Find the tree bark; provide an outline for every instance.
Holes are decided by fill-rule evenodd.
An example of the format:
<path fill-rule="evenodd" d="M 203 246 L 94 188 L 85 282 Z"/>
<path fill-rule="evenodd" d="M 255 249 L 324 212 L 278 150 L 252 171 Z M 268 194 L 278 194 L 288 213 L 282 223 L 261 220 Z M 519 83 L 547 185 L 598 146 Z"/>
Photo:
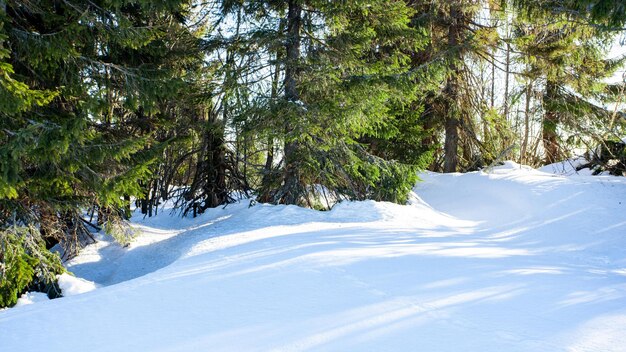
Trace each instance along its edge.
<path fill-rule="evenodd" d="M 559 161 L 559 150 L 560 148 L 558 140 L 557 129 L 559 121 L 559 117 L 558 112 L 552 110 L 550 105 L 556 98 L 557 86 L 554 82 L 548 81 L 546 87 L 546 92 L 543 100 L 544 116 L 542 124 L 542 137 L 545 154 L 545 158 L 544 160 L 545 164 L 550 164 Z"/>
<path fill-rule="evenodd" d="M 524 133 L 523 140 L 521 148 L 520 157 L 520 163 L 523 164 L 527 162 L 526 154 L 527 154 L 529 136 L 530 128 L 530 102 L 532 94 L 532 82 L 529 82 L 526 88 L 524 119 Z"/>
<path fill-rule="evenodd" d="M 509 87 L 510 65 L 510 43 L 506 42 L 506 54 L 505 81 L 504 102 L 503 100 L 504 108 L 504 113 L 505 121 L 509 122 Z"/>
<path fill-rule="evenodd" d="M 459 9 L 460 3 L 452 6 L 450 12 L 451 22 L 448 32 L 448 50 L 453 51 L 451 66 L 451 74 L 448 80 L 444 91 L 445 99 L 445 132 L 444 155 L 444 172 L 448 173 L 452 172 L 456 172 L 458 164 L 458 151 L 459 137 L 458 128 L 460 123 L 459 88 L 460 71 L 459 63 L 462 59 L 462 53 L 459 47 L 463 21 L 463 12 Z"/>
<path fill-rule="evenodd" d="M 298 0 L 289 0 L 288 4 L 287 25 L 287 38 L 285 46 L 286 52 L 285 77 L 284 79 L 285 91 L 285 100 L 288 102 L 296 102 L 300 99 L 297 84 L 298 67 L 300 58 L 300 50 L 301 42 L 300 38 L 302 22 L 302 7 Z M 289 136 L 293 130 L 293 126 L 288 120 L 285 127 L 288 138 L 285 144 L 284 150 L 285 166 L 282 189 L 278 193 L 279 199 L 277 201 L 284 204 L 297 204 L 301 195 L 301 182 L 297 165 L 297 153 L 299 146 L 297 142 L 290 140 Z"/>
<path fill-rule="evenodd" d="M 272 184 L 274 176 L 273 174 L 274 162 L 274 139 L 271 135 L 267 137 L 267 150 L 265 166 L 264 166 L 260 192 L 259 196 L 257 200 L 262 203 L 267 203 L 272 202 L 274 189 L 273 189 Z M 278 99 L 279 91 L 279 83 L 281 67 L 280 62 L 282 55 L 279 49 L 276 53 L 276 62 L 272 80 L 271 93 L 271 99 L 273 103 Z M 284 21 L 281 21 L 279 28 L 280 31 L 284 30 Z"/>

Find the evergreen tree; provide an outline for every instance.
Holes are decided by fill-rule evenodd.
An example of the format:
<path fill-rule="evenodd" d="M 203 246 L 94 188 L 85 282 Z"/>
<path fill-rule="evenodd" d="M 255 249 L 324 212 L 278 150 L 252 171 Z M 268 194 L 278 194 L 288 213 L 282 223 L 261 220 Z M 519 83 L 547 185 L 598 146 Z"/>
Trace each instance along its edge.
<path fill-rule="evenodd" d="M 443 146 L 442 167 L 434 165 L 435 169 L 451 172 L 471 168 L 474 161 L 474 149 L 478 148 L 481 152 L 486 153 L 484 143 L 480 141 L 475 123 L 476 119 L 494 115 L 485 113 L 490 108 L 480 92 L 484 89 L 476 84 L 476 68 L 483 62 L 493 62 L 493 52 L 499 40 L 497 27 L 483 23 L 478 19 L 482 9 L 488 5 L 494 5 L 489 1 L 458 0 L 452 1 L 430 1 L 412 0 L 407 3 L 417 11 L 412 23 L 414 27 L 426 32 L 430 37 L 429 46 L 413 54 L 413 67 L 435 66 L 443 67 L 445 75 L 438 89 L 427 95 L 427 99 L 423 102 L 424 109 L 422 119 L 426 131 L 430 131 L 426 141 L 432 144 L 439 144 L 439 133 L 444 136 Z M 429 75 L 431 80 L 437 77 L 437 70 L 433 69 Z"/>
<path fill-rule="evenodd" d="M 544 15 L 546 12 L 556 16 L 567 16 L 572 19 L 581 20 L 578 24 L 583 23 L 590 24 L 606 31 L 622 31 L 626 22 L 626 8 L 622 0 L 515 0 L 511 2 L 515 7 L 532 16 L 533 14 Z"/>
<path fill-rule="evenodd" d="M 560 135 L 565 135 L 570 142 L 583 141 L 595 134 L 602 137 L 604 128 L 608 126 L 612 113 L 604 108 L 601 104 L 615 98 L 616 87 L 606 84 L 606 80 L 626 61 L 626 57 L 610 60 L 605 59 L 614 37 L 613 33 L 591 24 L 589 17 L 586 22 L 579 22 L 576 17 L 566 13 L 543 12 L 533 11 L 530 17 L 522 11 L 516 21 L 516 46 L 521 51 L 520 60 L 526 69 L 524 75 L 535 83 L 543 93 L 541 106 L 543 113 L 541 121 L 544 156 L 544 164 L 554 163 L 568 157 L 568 151 Z"/>
<path fill-rule="evenodd" d="M 393 107 L 412 99 L 411 75 L 408 54 L 402 51 L 420 44 L 421 35 L 409 27 L 411 11 L 403 1 L 363 1 L 344 3 L 305 1 L 274 2 L 252 1 L 240 3 L 224 2 L 223 13 L 242 13 L 259 21 L 263 25 L 248 32 L 246 38 L 251 44 L 265 49 L 266 59 L 273 58 L 278 65 L 273 65 L 282 79 L 274 81 L 275 93 L 265 93 L 268 100 L 260 103 L 267 109 L 257 116 L 256 126 L 283 140 L 282 159 L 278 166 L 270 167 L 261 188 L 265 191 L 260 198 L 271 202 L 315 206 L 312 196 L 316 193 L 315 185 L 321 185 L 332 192 L 353 199 L 376 198 L 403 202 L 415 179 L 415 167 L 374 156 L 361 138 L 367 135 L 382 135 L 383 126 L 390 125 Z M 401 185 L 400 190 L 386 189 L 391 185 Z"/>
<path fill-rule="evenodd" d="M 416 172 L 432 161 L 430 168 L 447 172 L 476 169 L 482 162 L 493 163 L 511 148 L 516 105 L 525 94 L 523 160 L 536 149 L 529 140 L 534 91 L 541 91 L 541 135 L 547 164 L 566 156 L 563 144 L 592 138 L 602 140 L 624 123 L 600 105 L 624 94 L 624 86 L 603 83 L 626 59 L 606 60 L 607 47 L 626 22 L 622 3 L 614 0 L 514 0 L 515 20 L 494 1 L 357 0 L 353 1 L 290 0 L 226 0 L 193 4 L 187 0 L 41 1 L 0 1 L 0 307 L 13 305 L 24 290 L 37 289 L 56 295 L 55 277 L 64 270 L 59 256 L 48 250 L 57 245 L 65 259 L 75 255 L 81 246 L 94 240 L 89 231 L 102 227 L 125 245 L 130 240 L 121 220 L 130 216 L 132 199 L 147 217 L 158 213 L 160 203 L 173 197 L 183 214 L 197 214 L 255 191 L 260 202 L 302 205 L 313 208 L 329 208 L 331 201 L 321 199 L 369 199 L 404 202 L 417 179 Z M 510 87 L 511 62 L 517 62 L 523 87 Z M 495 68 L 505 71 L 503 97 L 498 99 Z M 516 29 L 512 39 L 507 28 Z"/>
<path fill-rule="evenodd" d="M 149 166 L 156 161 L 163 146 L 153 142 L 149 134 L 141 128 L 158 120 L 159 102 L 169 95 L 175 81 L 161 65 L 159 55 L 169 55 L 172 40 L 179 40 L 165 24 L 183 21 L 187 5 L 179 1 L 164 2 L 118 2 L 44 1 L 36 2 L 8 1 L 3 4 L 1 44 L 2 102 L 0 106 L 0 219 L 2 250 L 0 257 L 16 259 L 5 263 L 2 279 L 4 304 L 12 304 L 25 285 L 42 283 L 50 285 L 62 268 L 57 259 L 42 249 L 58 243 L 62 245 L 66 257 L 74 255 L 82 244 L 93 240 L 82 214 L 84 210 L 95 205 L 101 209 L 118 209 L 127 206 L 130 195 L 140 197 L 143 191 L 138 181 L 150 176 Z M 21 271 L 21 279 L 17 280 L 4 276 L 14 270 Z"/>

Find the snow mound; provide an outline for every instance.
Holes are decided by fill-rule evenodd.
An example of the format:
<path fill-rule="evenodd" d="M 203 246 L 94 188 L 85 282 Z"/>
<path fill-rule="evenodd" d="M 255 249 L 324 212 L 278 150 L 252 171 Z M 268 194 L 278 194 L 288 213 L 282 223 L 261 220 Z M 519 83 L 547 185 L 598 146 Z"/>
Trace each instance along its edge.
<path fill-rule="evenodd" d="M 540 168 L 539 170 L 543 172 L 559 175 L 572 176 L 572 175 L 591 176 L 593 171 L 588 168 L 578 170 L 576 169 L 588 163 L 588 160 L 583 157 L 576 157 L 559 162 L 547 165 Z"/>
<path fill-rule="evenodd" d="M 57 276 L 58 280 L 58 284 L 61 290 L 63 296 L 71 296 L 80 294 L 92 291 L 96 289 L 97 285 L 93 282 L 64 273 Z"/>
<path fill-rule="evenodd" d="M 49 300 L 47 294 L 40 292 L 26 292 L 19 298 L 15 306 L 16 307 L 28 305 L 40 302 L 44 302 Z"/>
<path fill-rule="evenodd" d="M 505 173 L 518 170 L 530 171 L 531 172 L 536 171 L 531 167 L 526 165 L 522 165 L 513 161 L 507 160 L 509 161 L 503 161 L 501 165 L 497 165 L 492 168 L 492 172 L 501 173 Z"/>
<path fill-rule="evenodd" d="M 248 202 L 210 210 L 195 219 L 181 219 L 162 212 L 152 219 L 133 218 L 133 225 L 142 233 L 129 247 L 123 248 L 105 238 L 86 249 L 67 266 L 77 277 L 61 276 L 64 292 L 92 292 L 0 311 L 0 351 L 73 351 L 458 351 L 460 346 L 469 351 L 498 351 L 613 352 L 624 351 L 626 312 L 626 178 L 611 177 L 563 176 L 506 162 L 487 171 L 464 174 L 424 173 L 406 205 L 367 201 L 337 203 L 331 211 L 321 212 L 290 206 L 257 205 L 250 207 Z"/>

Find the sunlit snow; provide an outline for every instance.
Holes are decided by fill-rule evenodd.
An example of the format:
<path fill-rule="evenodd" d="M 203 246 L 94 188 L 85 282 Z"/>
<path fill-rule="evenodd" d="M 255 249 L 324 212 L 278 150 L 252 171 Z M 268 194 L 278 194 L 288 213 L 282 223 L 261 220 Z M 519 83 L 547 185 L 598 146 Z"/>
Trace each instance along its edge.
<path fill-rule="evenodd" d="M 195 219 L 182 219 L 162 210 L 156 218 L 144 219 L 138 213 L 132 221 L 141 234 L 125 249 L 104 236 L 67 265 L 76 278 L 64 276 L 60 282 L 68 297 L 53 300 L 21 298 L 22 306 L 0 311 L 0 351 L 461 351 L 626 351 L 626 179 L 562 172 L 564 165 L 536 170 L 509 162 L 486 173 L 450 174 L 423 173 L 408 205 L 371 202 L 344 202 L 325 213 L 291 206 L 249 205 L 248 201 L 212 210 Z"/>

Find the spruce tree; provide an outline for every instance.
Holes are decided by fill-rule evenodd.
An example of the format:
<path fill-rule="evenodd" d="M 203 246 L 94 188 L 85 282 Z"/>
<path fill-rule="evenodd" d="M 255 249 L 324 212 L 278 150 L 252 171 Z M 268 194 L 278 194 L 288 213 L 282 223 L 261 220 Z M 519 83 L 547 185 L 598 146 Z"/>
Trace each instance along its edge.
<path fill-rule="evenodd" d="M 94 206 L 106 211 L 108 221 L 127 205 L 130 196 L 142 197 L 143 189 L 138 181 L 147 179 L 151 173 L 150 166 L 155 163 L 165 145 L 154 141 L 150 126 L 157 124 L 164 105 L 160 103 L 169 97 L 177 79 L 164 67 L 161 56 L 170 54 L 171 43 L 179 40 L 167 24 L 183 21 L 188 5 L 179 1 L 145 2 L 118 2 L 44 1 L 36 2 L 8 1 L 3 4 L 0 60 L 2 73 L 0 123 L 0 226 L 3 258 L 23 258 L 4 262 L 2 284 L 5 304 L 11 304 L 25 285 L 51 284 L 55 274 L 62 271 L 58 257 L 51 256 L 44 249 L 60 242 L 65 257 L 73 256 L 82 244 L 92 241 L 89 225 L 82 217 L 84 210 Z M 23 273 L 22 279 L 12 279 L 3 275 L 15 269 Z"/>
<path fill-rule="evenodd" d="M 429 45 L 413 54 L 413 67 L 430 67 L 430 81 L 441 80 L 438 89 L 426 94 L 422 104 L 423 108 L 421 119 L 427 133 L 424 147 L 442 149 L 439 153 L 441 162 L 435 162 L 432 169 L 453 172 L 474 168 L 475 148 L 484 154 L 493 154 L 480 139 L 475 120 L 480 118 L 484 120 L 494 115 L 482 93 L 484 88 L 476 84 L 477 67 L 486 62 L 492 62 L 499 38 L 497 27 L 485 23 L 480 19 L 483 15 L 494 16 L 495 11 L 488 13 L 483 9 L 493 5 L 490 1 L 457 0 L 453 1 L 431 1 L 411 0 L 406 2 L 416 11 L 412 25 L 430 36 Z M 443 68 L 444 78 L 439 78 L 441 70 L 436 67 Z M 443 135 L 443 142 L 439 141 L 439 135 Z"/>
<path fill-rule="evenodd" d="M 610 47 L 614 39 L 613 33 L 593 24 L 590 17 L 584 21 L 570 13 L 557 13 L 548 10 L 541 12 L 535 10 L 530 13 L 520 11 L 516 20 L 516 46 L 521 53 L 520 60 L 525 66 L 524 76 L 536 83 L 543 96 L 541 106 L 543 113 L 541 121 L 545 165 L 568 158 L 568 143 L 576 146 L 576 142 L 584 142 L 594 135 L 602 136 L 613 114 L 601 105 L 614 99 L 617 88 L 604 82 L 626 61 L 626 57 L 610 60 L 606 59 Z"/>
<path fill-rule="evenodd" d="M 408 26 L 412 12 L 403 1 L 365 1 L 338 3 L 293 0 L 288 2 L 252 1 L 239 3 L 224 2 L 222 10 L 227 15 L 241 12 L 259 26 L 246 33 L 245 40 L 264 51 L 265 59 L 279 77 L 258 103 L 260 113 L 250 122 L 260 134 L 268 135 L 272 141 L 282 140 L 282 160 L 276 165 L 267 165 L 259 198 L 273 203 L 297 204 L 316 207 L 314 199 L 319 185 L 341 197 L 356 199 L 374 198 L 403 202 L 416 178 L 416 166 L 385 159 L 373 154 L 366 136 L 384 136 L 384 126 L 392 127 L 393 109 L 413 99 L 412 78 L 407 50 L 418 45 L 423 36 Z"/>

